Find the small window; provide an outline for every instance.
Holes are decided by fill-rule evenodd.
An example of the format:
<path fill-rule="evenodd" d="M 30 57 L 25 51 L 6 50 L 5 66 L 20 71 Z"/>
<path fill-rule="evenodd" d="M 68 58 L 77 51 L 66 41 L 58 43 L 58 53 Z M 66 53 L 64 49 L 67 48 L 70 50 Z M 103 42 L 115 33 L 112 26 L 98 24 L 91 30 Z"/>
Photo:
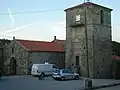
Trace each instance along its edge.
<path fill-rule="evenodd" d="M 104 63 L 104 59 L 103 57 L 103 61 Z"/>
<path fill-rule="evenodd" d="M 12 55 L 14 52 L 14 48 L 12 48 Z"/>
<path fill-rule="evenodd" d="M 97 71 L 97 74 L 99 74 L 99 71 Z"/>
<path fill-rule="evenodd" d="M 84 48 L 85 50 L 85 47 Z"/>
<path fill-rule="evenodd" d="M 100 12 L 100 16 L 101 24 L 105 23 L 104 22 L 104 11 L 102 9 Z"/>
<path fill-rule="evenodd" d="M 101 64 L 101 68 L 103 68 L 103 64 Z"/>
<path fill-rule="evenodd" d="M 84 66 L 84 62 L 82 65 Z"/>
<path fill-rule="evenodd" d="M 79 63 L 79 56 L 76 56 L 76 64 L 78 67 Z"/>
<path fill-rule="evenodd" d="M 76 15 L 76 22 L 79 22 L 80 20 L 80 15 Z"/>

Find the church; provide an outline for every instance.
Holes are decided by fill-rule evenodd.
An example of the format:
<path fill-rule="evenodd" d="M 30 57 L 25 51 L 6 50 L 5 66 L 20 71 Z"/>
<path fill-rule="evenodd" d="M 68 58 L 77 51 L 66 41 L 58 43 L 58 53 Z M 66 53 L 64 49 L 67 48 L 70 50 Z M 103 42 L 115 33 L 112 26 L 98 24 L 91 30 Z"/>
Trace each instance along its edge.
<path fill-rule="evenodd" d="M 66 13 L 66 40 L 57 40 L 54 36 L 54 40 L 50 42 L 38 41 L 22 40 L 18 40 L 14 38 L 12 42 L 6 47 L 5 48 L 4 54 L 6 55 L 4 65 L 5 63 L 5 69 L 9 72 L 7 73 L 16 74 L 27 74 L 30 72 L 30 68 L 32 64 L 37 63 L 43 63 L 47 61 L 47 62 L 54 63 L 60 67 L 61 68 L 71 68 L 75 70 L 79 68 L 79 72 L 81 76 L 85 77 L 94 78 L 110 78 L 112 74 L 111 68 L 112 62 L 112 50 L 111 45 L 112 47 L 111 40 L 111 13 L 112 9 L 103 6 L 91 2 L 87 2 L 68 8 L 64 10 Z"/>
<path fill-rule="evenodd" d="M 13 39 L 4 49 L 4 56 L 5 54 L 4 62 L 5 72 L 10 75 L 19 75 L 30 74 L 31 68 L 33 64 L 36 64 L 48 62 L 54 64 L 55 64 L 60 68 L 66 68 L 64 67 L 65 62 L 63 61 L 65 61 L 64 46 L 64 40 L 58 40 L 57 41 L 56 36 L 55 36 L 53 41 L 49 42 L 43 41 L 24 40 L 20 39 L 15 39 L 15 36 Z"/>

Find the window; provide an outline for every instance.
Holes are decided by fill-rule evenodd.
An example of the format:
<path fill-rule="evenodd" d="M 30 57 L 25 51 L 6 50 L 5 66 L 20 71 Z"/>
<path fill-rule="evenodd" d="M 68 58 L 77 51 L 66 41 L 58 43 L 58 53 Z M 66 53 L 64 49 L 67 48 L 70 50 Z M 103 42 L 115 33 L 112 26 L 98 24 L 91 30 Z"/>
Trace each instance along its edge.
<path fill-rule="evenodd" d="M 84 48 L 85 50 L 85 47 Z"/>
<path fill-rule="evenodd" d="M 76 65 L 79 65 L 79 56 L 76 56 Z"/>
<path fill-rule="evenodd" d="M 84 62 L 82 65 L 84 66 Z"/>
<path fill-rule="evenodd" d="M 68 70 L 68 73 L 74 73 L 70 70 Z"/>
<path fill-rule="evenodd" d="M 104 22 L 104 11 L 102 9 L 100 12 L 100 16 L 101 24 L 105 23 Z"/>
<path fill-rule="evenodd" d="M 99 74 L 99 71 L 97 71 L 97 74 Z"/>
<path fill-rule="evenodd" d="M 68 73 L 68 70 L 63 70 L 62 73 Z"/>
<path fill-rule="evenodd" d="M 55 65 L 53 65 L 53 68 L 57 68 L 57 66 Z"/>
<path fill-rule="evenodd" d="M 12 55 L 14 52 L 14 48 L 12 48 Z"/>
<path fill-rule="evenodd" d="M 60 70 L 55 70 L 55 73 L 60 73 Z"/>
<path fill-rule="evenodd" d="M 80 15 L 76 15 L 76 22 L 79 22 L 80 20 Z"/>
<path fill-rule="evenodd" d="M 104 59 L 103 57 L 103 61 L 104 63 Z"/>

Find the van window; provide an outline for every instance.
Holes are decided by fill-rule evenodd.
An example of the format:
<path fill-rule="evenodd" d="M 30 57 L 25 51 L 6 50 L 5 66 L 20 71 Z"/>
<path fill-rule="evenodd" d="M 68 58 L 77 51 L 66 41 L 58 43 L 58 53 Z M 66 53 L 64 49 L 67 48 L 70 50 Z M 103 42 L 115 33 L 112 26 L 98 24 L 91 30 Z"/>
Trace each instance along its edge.
<path fill-rule="evenodd" d="M 57 68 L 57 66 L 55 65 L 53 65 L 53 68 Z"/>

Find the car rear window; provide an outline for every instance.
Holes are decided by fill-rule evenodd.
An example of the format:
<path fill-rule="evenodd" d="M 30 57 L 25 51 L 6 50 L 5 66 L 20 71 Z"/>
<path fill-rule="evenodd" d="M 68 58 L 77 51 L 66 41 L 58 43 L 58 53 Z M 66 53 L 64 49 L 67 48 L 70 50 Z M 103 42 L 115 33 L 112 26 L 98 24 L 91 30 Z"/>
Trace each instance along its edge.
<path fill-rule="evenodd" d="M 68 73 L 68 70 L 66 69 L 61 71 L 64 73 Z"/>

